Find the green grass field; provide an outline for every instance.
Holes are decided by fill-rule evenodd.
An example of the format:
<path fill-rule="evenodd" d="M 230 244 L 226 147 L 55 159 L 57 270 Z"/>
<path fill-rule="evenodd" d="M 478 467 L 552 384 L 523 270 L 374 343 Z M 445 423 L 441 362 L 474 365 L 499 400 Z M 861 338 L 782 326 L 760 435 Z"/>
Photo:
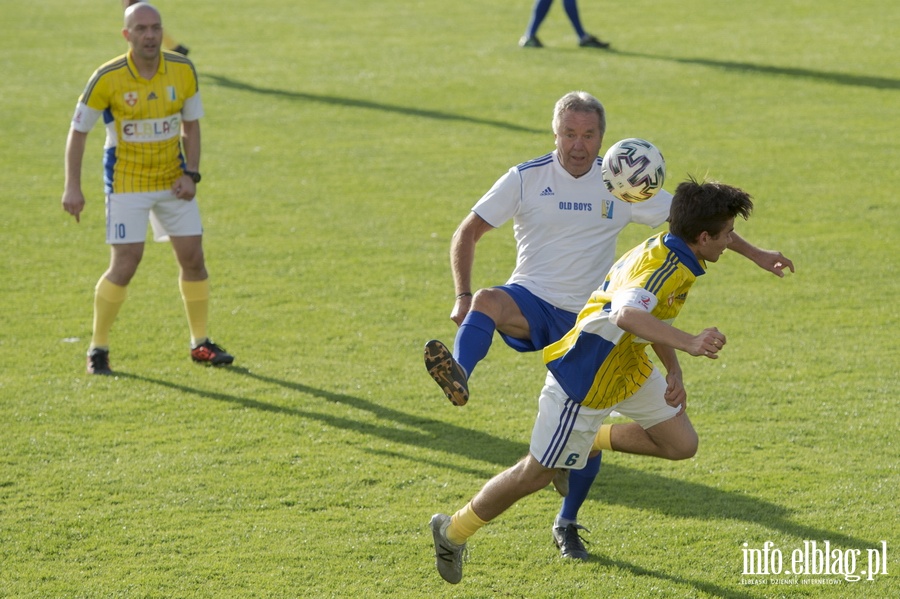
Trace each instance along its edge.
<path fill-rule="evenodd" d="M 3 6 L 0 185 L 3 191 L 0 340 L 0 596 L 5 597 L 806 597 L 898 597 L 900 446 L 897 251 L 900 78 L 899 5 L 882 1 L 580 2 L 585 28 L 614 44 L 612 52 L 579 49 L 558 1 L 540 32 L 544 50 L 521 50 L 515 45 L 527 22 L 531 0 L 476 2 L 278 0 L 157 3 L 172 35 L 191 48 L 204 98 L 201 204 L 213 293 L 211 335 L 238 357 L 234 368 L 208 369 L 191 364 L 174 260 L 169 247 L 151 243 L 112 334 L 113 379 L 84 375 L 94 285 L 106 266 L 99 127 L 90 136 L 83 184 L 89 202 L 79 225 L 61 210 L 64 141 L 75 102 L 93 69 L 124 50 L 119 1 L 52 0 Z M 581 515 L 593 559 L 577 565 L 560 559 L 549 534 L 560 500 L 551 488 L 526 498 L 472 539 L 463 582 L 450 587 L 434 572 L 429 517 L 461 507 L 487 479 L 525 455 L 544 371 L 538 355 L 514 353 L 498 341 L 472 379 L 473 400 L 458 410 L 445 401 L 422 367 L 421 347 L 432 336 L 453 341 L 449 237 L 471 206 L 509 166 L 552 150 L 551 111 L 555 99 L 574 88 L 594 92 L 610 112 L 605 147 L 626 136 L 651 138 L 667 155 L 670 191 L 688 174 L 706 175 L 746 188 L 757 201 L 754 216 L 737 232 L 794 260 L 798 272 L 781 280 L 727 254 L 697 286 L 679 324 L 690 331 L 718 325 L 730 344 L 717 362 L 682 357 L 692 419 L 702 439 L 697 457 L 678 463 L 610 453 Z M 744 576 L 744 549 L 778 548 L 785 562 L 809 540 L 859 557 L 855 572 L 867 569 L 868 550 L 886 547 L 886 572 L 852 583 L 841 576 Z M 510 224 L 479 243 L 475 282 L 478 287 L 503 283 L 515 260 Z M 651 233 L 631 227 L 619 239 L 623 251 Z"/>

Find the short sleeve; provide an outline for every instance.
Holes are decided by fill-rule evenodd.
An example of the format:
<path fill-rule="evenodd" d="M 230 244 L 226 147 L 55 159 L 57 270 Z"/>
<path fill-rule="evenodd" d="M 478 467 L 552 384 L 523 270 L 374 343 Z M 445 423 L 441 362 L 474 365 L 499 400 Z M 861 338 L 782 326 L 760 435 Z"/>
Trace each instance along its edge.
<path fill-rule="evenodd" d="M 475 205 L 471 210 L 496 229 L 515 216 L 520 207 L 522 198 L 522 181 L 517 169 L 513 168 L 501 177 L 492 187 Z"/>
<path fill-rule="evenodd" d="M 196 121 L 204 115 L 204 111 L 201 96 L 199 90 L 194 95 L 184 101 L 182 108 L 182 119 L 185 121 Z"/>
<path fill-rule="evenodd" d="M 80 101 L 76 107 L 71 123 L 71 128 L 82 133 L 86 133 L 90 131 L 101 115 L 103 111 L 92 108 Z"/>
<path fill-rule="evenodd" d="M 633 307 L 651 313 L 658 303 L 658 298 L 651 292 L 643 288 L 629 288 L 617 291 L 613 296 L 611 302 L 611 313 L 615 314 L 625 307 Z"/>
<path fill-rule="evenodd" d="M 639 224 L 644 224 L 654 229 L 664 223 L 668 219 L 670 211 L 673 195 L 665 190 L 661 190 L 650 199 L 643 202 L 639 202 L 632 204 L 632 221 Z"/>

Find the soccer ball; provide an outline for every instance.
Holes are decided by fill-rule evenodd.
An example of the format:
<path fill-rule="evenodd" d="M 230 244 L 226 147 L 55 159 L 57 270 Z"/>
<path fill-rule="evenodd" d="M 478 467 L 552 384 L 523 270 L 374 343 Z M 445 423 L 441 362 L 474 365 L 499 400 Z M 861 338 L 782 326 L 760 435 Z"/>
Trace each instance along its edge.
<path fill-rule="evenodd" d="M 637 138 L 628 138 L 618 142 L 608 149 L 603 158 L 601 172 L 605 186 L 613 195 L 622 200 L 631 203 L 646 201 L 651 198 L 662 188 L 665 177 L 665 161 L 660 151 L 650 142 Z"/>

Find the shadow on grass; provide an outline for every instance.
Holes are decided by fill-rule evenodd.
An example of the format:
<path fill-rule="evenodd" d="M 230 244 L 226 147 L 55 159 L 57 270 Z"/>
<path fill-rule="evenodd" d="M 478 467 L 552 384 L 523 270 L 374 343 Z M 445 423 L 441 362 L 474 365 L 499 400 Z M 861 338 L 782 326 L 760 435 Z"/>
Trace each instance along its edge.
<path fill-rule="evenodd" d="M 302 384 L 260 375 L 242 367 L 232 366 L 223 370 L 321 399 L 327 402 L 370 413 L 385 423 L 366 422 L 349 416 L 342 416 L 336 410 L 326 413 L 278 405 L 236 395 L 197 388 L 141 375 L 117 371 L 117 376 L 141 381 L 161 386 L 183 393 L 233 404 L 246 408 L 314 420 L 333 427 L 347 430 L 401 444 L 504 465 L 511 465 L 528 452 L 528 442 L 515 442 L 472 429 L 460 427 L 440 420 L 412 415 L 364 399 L 315 388 Z M 460 471 L 485 476 L 485 472 L 475 469 Z M 459 469 L 455 464 L 437 463 L 440 467 Z M 416 456 L 416 461 L 422 462 L 421 456 Z"/>
<path fill-rule="evenodd" d="M 595 556 L 591 555 L 590 561 L 609 568 L 616 568 L 639 577 L 649 577 L 696 589 L 715 597 L 724 597 L 730 599 L 750 599 L 758 596 L 743 592 L 737 591 L 707 582 L 690 579 L 658 571 L 651 570 L 644 567 L 627 562 L 602 556 Z"/>
<path fill-rule="evenodd" d="M 739 492 L 719 490 L 705 485 L 679 480 L 618 465 L 605 463 L 592 491 L 592 497 L 600 503 L 619 505 L 663 514 L 670 517 L 704 520 L 726 520 L 743 521 L 777 531 L 802 540 L 830 541 L 832 545 L 846 548 L 867 549 L 878 544 L 871 541 L 866 541 L 832 530 L 803 525 L 792 521 L 790 511 L 782 506 Z M 746 539 L 752 545 L 755 539 Z"/>
<path fill-rule="evenodd" d="M 157 385 L 181 392 L 257 410 L 314 420 L 323 424 L 405 445 L 496 464 L 501 468 L 509 467 L 529 451 L 527 442 L 515 442 L 472 429 L 460 427 L 440 420 L 412 415 L 368 400 L 254 373 L 245 368 L 232 366 L 224 371 L 315 397 L 330 403 L 369 413 L 385 423 L 364 422 L 336 411 L 326 413 L 282 406 L 226 393 L 215 392 L 140 375 L 118 372 L 119 376 Z M 719 490 L 706 485 L 675 479 L 606 462 L 590 497 L 601 503 L 615 504 L 679 518 L 744 521 L 803 540 L 830 541 L 835 547 L 865 549 L 877 544 L 831 530 L 804 525 L 791 521 L 789 509 L 740 492 Z M 677 578 L 648 571 L 636 566 L 603 558 L 609 564 L 642 575 L 651 575 L 678 582 Z M 464 468 L 458 465 L 431 461 L 435 465 L 486 478 L 498 473 Z M 422 464 L 424 456 L 373 451 L 394 460 L 402 459 Z M 704 589 L 712 594 L 718 594 L 714 590 Z"/>
<path fill-rule="evenodd" d="M 381 103 L 369 100 L 357 99 L 338 96 L 318 94 L 265 87 L 239 81 L 220 75 L 205 74 L 200 76 L 201 80 L 215 86 L 300 101 L 318 103 L 351 108 L 356 108 L 386 112 L 416 117 L 445 121 L 455 121 L 479 125 L 483 125 L 520 132 L 538 134 L 549 135 L 549 130 L 537 129 L 500 121 L 460 115 L 451 113 L 412 107 Z"/>
<path fill-rule="evenodd" d="M 786 76 L 816 80 L 828 83 L 833 83 L 841 85 L 879 89 L 900 89 L 900 80 L 890 78 L 873 76 L 848 74 L 793 67 L 782 67 L 744 62 L 727 61 L 699 58 L 686 58 L 614 50 L 610 49 L 611 53 L 621 56 L 657 60 L 708 67 L 740 72 L 769 75 Z"/>

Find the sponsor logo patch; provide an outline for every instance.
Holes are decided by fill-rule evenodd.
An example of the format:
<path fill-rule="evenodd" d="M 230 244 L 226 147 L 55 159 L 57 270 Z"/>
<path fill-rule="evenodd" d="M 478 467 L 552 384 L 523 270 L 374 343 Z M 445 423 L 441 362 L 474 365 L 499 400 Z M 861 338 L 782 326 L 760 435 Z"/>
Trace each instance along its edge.
<path fill-rule="evenodd" d="M 181 117 L 179 113 L 171 116 L 158 119 L 126 120 L 122 122 L 122 135 L 123 141 L 137 143 L 142 143 L 168 140 L 179 135 L 181 128 Z"/>

